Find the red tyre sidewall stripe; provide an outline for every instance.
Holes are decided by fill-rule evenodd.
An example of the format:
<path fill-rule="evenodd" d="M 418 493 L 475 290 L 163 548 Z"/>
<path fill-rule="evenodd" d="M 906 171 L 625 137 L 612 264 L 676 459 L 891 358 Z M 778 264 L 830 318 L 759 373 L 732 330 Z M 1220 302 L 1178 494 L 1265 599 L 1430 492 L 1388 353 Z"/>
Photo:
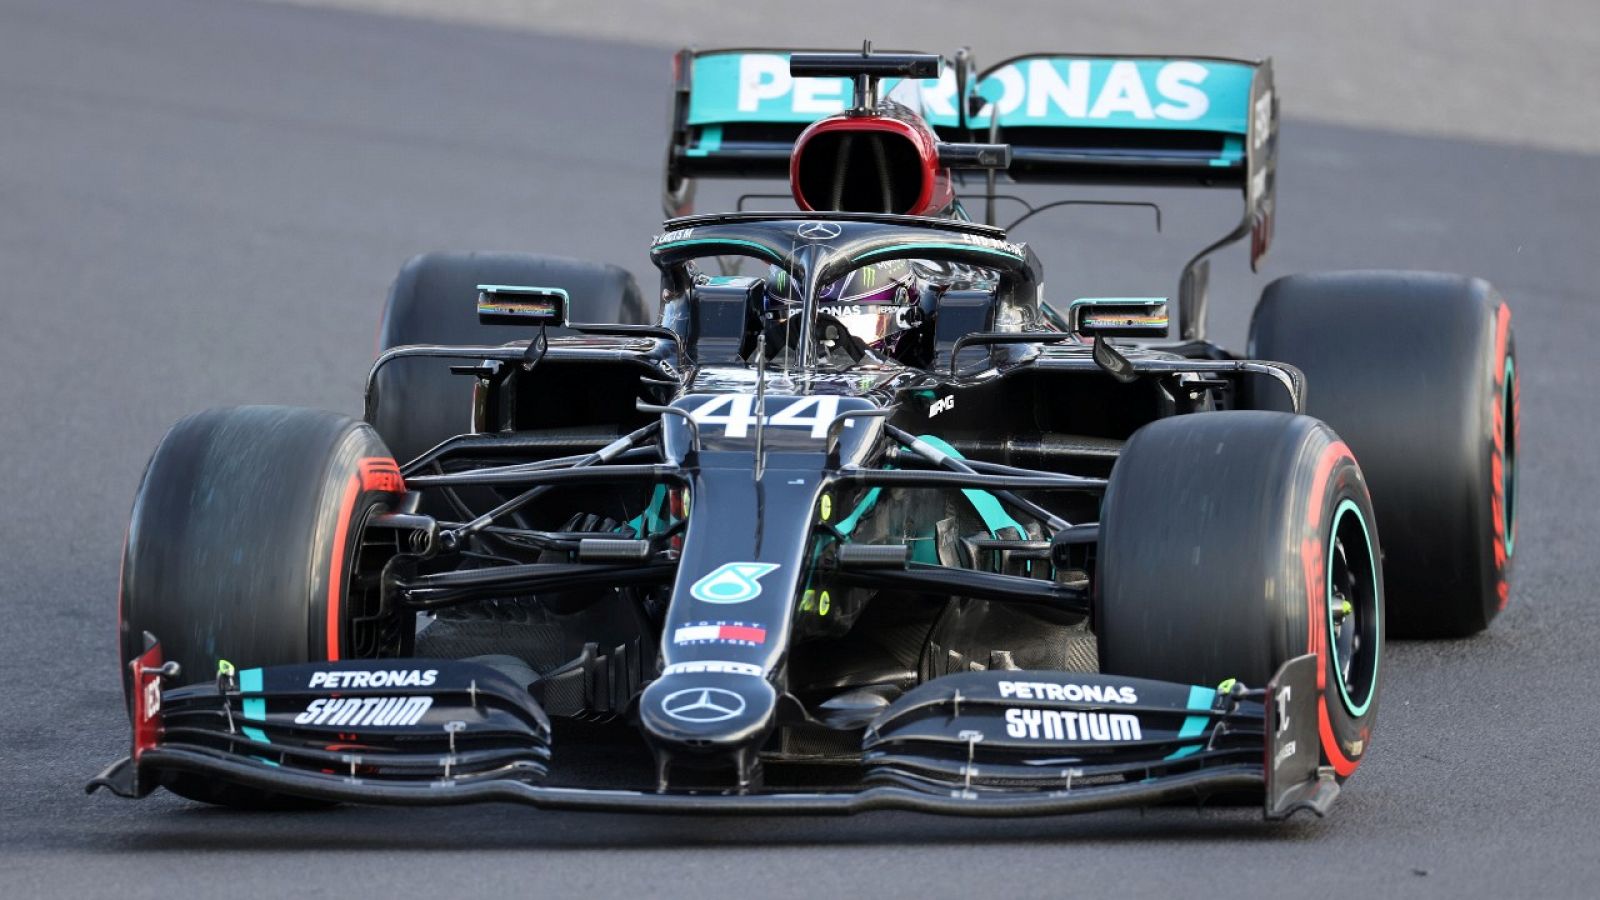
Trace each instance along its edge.
<path fill-rule="evenodd" d="M 1354 772 L 1359 765 L 1359 760 L 1351 760 L 1343 753 L 1333 732 L 1328 706 L 1327 675 L 1326 592 L 1326 566 L 1322 535 L 1322 513 L 1332 471 L 1341 460 L 1354 458 L 1346 444 L 1341 441 L 1333 441 L 1323 452 L 1316 465 L 1308 507 L 1308 536 L 1302 540 L 1301 554 L 1306 581 L 1306 596 L 1308 620 L 1308 647 L 1319 659 L 1317 686 L 1321 701 L 1318 710 L 1319 733 L 1324 754 L 1339 776 L 1344 777 Z"/>
<path fill-rule="evenodd" d="M 1520 373 L 1513 368 L 1512 395 L 1512 421 L 1510 425 L 1514 447 L 1521 447 L 1520 424 Z M 1514 545 L 1517 529 L 1516 510 L 1513 505 L 1510 526 L 1510 537 Z M 1511 501 L 1515 503 L 1514 496 Z"/>
<path fill-rule="evenodd" d="M 357 473 L 348 480 L 341 498 L 331 557 L 327 598 L 326 659 L 333 662 L 340 659 L 342 611 L 343 604 L 346 548 L 355 505 L 360 497 L 371 492 L 390 493 L 398 496 L 406 492 L 397 462 L 392 457 L 363 457 L 357 461 Z"/>
<path fill-rule="evenodd" d="M 326 660 L 335 661 L 340 660 L 340 631 L 344 574 L 344 564 L 350 521 L 355 503 L 361 492 L 361 478 L 353 474 L 347 482 L 341 499 L 331 556 L 326 607 L 327 615 L 326 633 L 327 639 Z"/>
<path fill-rule="evenodd" d="M 1495 568 L 1496 603 L 1502 611 L 1509 600 L 1509 562 L 1506 512 L 1508 499 L 1505 494 L 1506 438 L 1508 429 L 1515 440 L 1520 418 L 1519 378 L 1513 372 L 1512 401 L 1512 422 L 1505 421 L 1505 371 L 1508 358 L 1511 317 L 1509 305 L 1502 303 L 1496 311 L 1495 352 L 1492 361 L 1492 383 L 1495 387 L 1491 397 L 1492 448 L 1491 457 L 1491 502 L 1492 552 Z"/>
<path fill-rule="evenodd" d="M 1324 696 L 1324 704 L 1319 707 L 1318 718 L 1321 741 L 1329 761 L 1337 774 L 1342 777 L 1347 777 L 1359 767 L 1360 760 L 1351 760 L 1343 754 L 1333 733 L 1330 719 L 1326 704 L 1326 696 Z"/>

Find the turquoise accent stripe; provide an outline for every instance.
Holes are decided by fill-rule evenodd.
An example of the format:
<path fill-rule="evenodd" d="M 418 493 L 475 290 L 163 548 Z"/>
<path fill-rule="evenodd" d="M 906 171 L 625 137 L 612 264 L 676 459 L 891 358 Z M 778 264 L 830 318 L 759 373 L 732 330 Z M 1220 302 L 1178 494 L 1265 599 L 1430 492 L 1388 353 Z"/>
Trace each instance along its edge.
<path fill-rule="evenodd" d="M 686 154 L 692 157 L 702 157 L 721 149 L 723 133 L 722 125 L 711 125 L 702 129 L 699 141 L 697 145 L 688 149 Z"/>
<path fill-rule="evenodd" d="M 265 732 L 260 729 L 246 726 L 241 728 L 241 731 L 252 740 L 259 743 L 270 744 L 271 742 Z M 260 756 L 253 756 L 252 758 L 273 767 L 280 767 L 280 763 L 276 761 Z"/>
<path fill-rule="evenodd" d="M 640 514 L 627 522 L 627 527 L 631 529 L 636 538 L 642 538 L 665 531 L 666 521 L 662 513 L 667 500 L 667 489 L 665 485 L 657 485 L 646 509 Z"/>
<path fill-rule="evenodd" d="M 1245 158 L 1243 137 L 1230 136 L 1225 138 L 1222 150 L 1219 156 L 1211 160 L 1209 164 L 1214 167 L 1230 167 L 1240 164 Z"/>
<path fill-rule="evenodd" d="M 1013 528 L 1022 536 L 1027 536 L 1027 530 L 1008 513 L 998 499 L 988 492 L 975 489 L 963 489 L 962 493 L 983 521 L 993 537 L 998 538 L 1000 529 Z M 947 442 L 938 437 L 930 435 L 918 435 L 917 439 L 955 459 L 963 459 L 963 455 Z"/>
<path fill-rule="evenodd" d="M 1190 686 L 1186 705 L 1189 710 L 1211 710 L 1217 695 L 1216 689 L 1195 686 Z M 1189 739 L 1202 737 L 1210 720 L 1210 716 L 1187 716 L 1181 726 L 1178 735 L 1178 739 Z M 1179 759 L 1198 752 L 1203 748 L 1199 743 L 1182 747 L 1167 756 L 1166 759 Z"/>
<path fill-rule="evenodd" d="M 271 744 L 270 740 L 263 730 L 251 727 L 242 727 L 241 731 L 252 740 L 260 743 Z M 280 767 L 280 763 L 276 761 L 258 755 L 250 757 L 258 761 L 273 767 Z"/>
<path fill-rule="evenodd" d="M 765 245 L 752 241 L 736 239 L 689 239 L 687 240 L 671 241 L 655 246 L 652 250 L 663 250 L 671 248 L 710 244 L 729 245 L 729 244 L 746 246 L 759 251 L 761 255 L 765 256 L 775 262 L 781 262 L 780 255 Z"/>
<path fill-rule="evenodd" d="M 881 488 L 871 488 L 863 499 L 849 515 L 837 523 L 835 527 L 840 533 L 847 536 L 851 534 L 861 518 L 874 507 L 881 493 Z"/>
<path fill-rule="evenodd" d="M 926 242 L 928 243 L 902 244 L 869 251 L 852 258 L 852 262 L 858 262 L 870 257 L 908 249 L 917 250 L 933 248 L 946 249 L 967 250 L 1005 257 L 1014 260 L 1019 260 L 1024 257 L 999 249 L 964 243 L 944 242 Z"/>
<path fill-rule="evenodd" d="M 262 691 L 263 679 L 261 668 L 254 668 L 240 671 L 237 676 L 242 693 L 258 693 Z M 246 697 L 243 701 L 243 714 L 246 719 L 254 721 L 264 721 L 266 717 L 264 698 L 256 697 L 252 698 Z M 256 727 L 244 726 L 240 730 L 249 738 L 257 743 L 270 744 L 270 739 L 264 731 Z M 258 756 L 253 758 L 270 766 L 279 767 L 280 763 Z"/>
<path fill-rule="evenodd" d="M 1190 710 L 1210 710 L 1216 697 L 1215 689 L 1191 685 L 1187 705 Z M 1188 716 L 1180 728 L 1179 738 L 1190 738 L 1197 737 L 1203 734 L 1209 721 L 1209 716 Z"/>
<path fill-rule="evenodd" d="M 841 534 L 849 538 L 862 518 L 874 508 L 882 492 L 882 488 L 871 488 L 850 514 L 836 523 L 834 527 Z M 907 542 L 912 545 L 911 561 L 932 563 L 937 562 L 937 551 L 931 537 L 909 538 Z"/>

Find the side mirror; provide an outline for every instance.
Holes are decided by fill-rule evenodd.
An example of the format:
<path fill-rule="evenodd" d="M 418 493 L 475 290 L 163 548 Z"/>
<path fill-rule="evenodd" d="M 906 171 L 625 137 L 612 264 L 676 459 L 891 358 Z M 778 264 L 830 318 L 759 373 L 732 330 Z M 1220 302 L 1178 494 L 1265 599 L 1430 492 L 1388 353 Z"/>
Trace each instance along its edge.
<path fill-rule="evenodd" d="M 1069 330 L 1078 335 L 1108 337 L 1162 338 L 1167 336 L 1169 331 L 1168 298 L 1077 298 L 1069 304 L 1067 312 Z"/>
<path fill-rule="evenodd" d="M 561 327 L 568 324 L 570 297 L 565 289 L 550 287 L 495 285 L 478 285 L 477 313 L 480 323 L 540 327 Z"/>

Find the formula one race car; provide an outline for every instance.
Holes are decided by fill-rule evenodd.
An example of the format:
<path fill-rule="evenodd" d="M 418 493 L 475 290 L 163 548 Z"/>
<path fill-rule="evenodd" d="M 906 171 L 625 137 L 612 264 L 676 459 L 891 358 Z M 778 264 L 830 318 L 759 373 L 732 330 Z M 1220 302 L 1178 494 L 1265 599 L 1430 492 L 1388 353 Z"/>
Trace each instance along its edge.
<path fill-rule="evenodd" d="M 1325 810 L 1371 748 L 1385 638 L 1476 633 L 1505 605 L 1515 530 L 1516 373 L 1508 307 L 1484 281 L 1442 274 L 1371 272 L 1294 276 L 1270 284 L 1256 309 L 1246 358 L 1204 339 L 1206 255 L 1249 234 L 1253 264 L 1272 236 L 1277 110 L 1269 62 L 1209 59 L 1024 56 L 977 73 L 969 55 L 878 54 L 687 50 L 678 54 L 665 197 L 673 216 L 649 249 L 662 286 L 653 324 L 632 278 L 619 268 L 520 254 L 422 255 L 402 269 L 388 301 L 363 421 L 277 406 L 211 410 L 177 423 L 153 454 L 134 505 L 122 571 L 119 624 L 134 751 L 91 783 L 133 797 L 163 786 L 185 797 L 240 806 L 517 801 L 550 808 L 839 813 L 886 808 L 975 815 L 1036 815 L 1227 795 L 1260 797 L 1268 817 Z M 1047 296 L 1036 250 L 968 217 L 954 186 L 956 171 L 995 184 L 1193 185 L 1241 191 L 1239 226 L 1187 265 L 1176 298 Z M 796 210 L 688 215 L 697 177 L 789 177 Z"/>

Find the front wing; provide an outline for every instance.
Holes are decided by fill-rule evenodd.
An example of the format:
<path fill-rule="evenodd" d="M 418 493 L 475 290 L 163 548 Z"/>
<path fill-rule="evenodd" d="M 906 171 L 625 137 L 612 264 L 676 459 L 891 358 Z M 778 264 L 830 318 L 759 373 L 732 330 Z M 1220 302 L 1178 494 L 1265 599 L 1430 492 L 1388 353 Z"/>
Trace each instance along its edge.
<path fill-rule="evenodd" d="M 133 663 L 134 751 L 88 784 L 138 798 L 175 777 L 196 777 L 282 795 L 348 803 L 429 806 L 510 801 L 547 809 L 726 814 L 845 814 L 885 809 L 989 817 L 1041 816 L 1197 800 L 1216 794 L 1262 794 L 1267 818 L 1283 818 L 1303 808 L 1322 816 L 1339 791 L 1331 771 L 1319 767 L 1316 733 L 1316 656 L 1286 662 L 1265 689 L 1214 689 L 1092 674 L 1015 671 L 973 672 L 937 678 L 904 695 L 876 716 L 864 732 L 858 781 L 838 788 L 810 790 L 626 790 L 544 784 L 551 755 L 550 722 L 524 689 L 489 666 L 454 660 L 351 661 L 222 672 L 214 683 L 161 691 L 161 678 L 173 674 L 154 643 Z"/>

